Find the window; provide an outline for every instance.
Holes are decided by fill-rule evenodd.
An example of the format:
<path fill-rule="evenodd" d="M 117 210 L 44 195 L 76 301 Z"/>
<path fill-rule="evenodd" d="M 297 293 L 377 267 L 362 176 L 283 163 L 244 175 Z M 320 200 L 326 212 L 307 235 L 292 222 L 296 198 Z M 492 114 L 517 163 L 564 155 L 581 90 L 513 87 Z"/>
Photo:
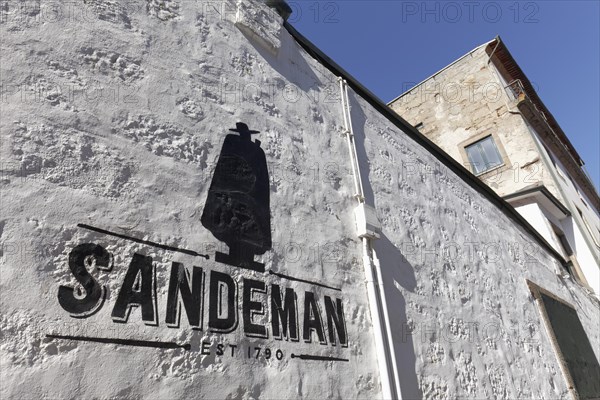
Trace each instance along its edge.
<path fill-rule="evenodd" d="M 557 237 L 562 248 L 564 254 L 568 257 L 572 256 L 575 254 L 574 253 L 568 242 L 568 241 L 563 231 L 554 224 L 551 221 L 550 224 L 554 232 Z"/>
<path fill-rule="evenodd" d="M 587 399 L 595 399 L 600 391 L 600 366 L 594 354 L 594 350 L 573 306 L 531 282 L 526 281 L 540 309 L 541 314 L 559 362 L 562 366 L 563 373 L 574 398 Z"/>
<path fill-rule="evenodd" d="M 595 245 L 600 248 L 600 239 L 594 235 L 594 231 L 593 230 L 584 216 L 582 212 L 579 208 L 575 206 L 575 207 L 579 214 Z"/>
<path fill-rule="evenodd" d="M 468 158 L 473 170 L 474 174 L 479 175 L 498 166 L 503 165 L 502 157 L 496 145 L 492 136 L 491 135 L 465 147 Z"/>
<path fill-rule="evenodd" d="M 562 168 L 559 168 L 552 154 L 545 145 L 544 147 L 555 169 L 560 177 L 566 182 L 566 179 L 561 169 Z"/>
<path fill-rule="evenodd" d="M 571 261 L 566 268 L 568 273 L 577 280 L 587 285 L 586 281 L 580 274 L 580 268 L 574 253 L 563 231 L 553 223 L 550 220 L 549 222 L 555 235 L 558 240 L 562 254 L 566 256 L 566 259 Z"/>
<path fill-rule="evenodd" d="M 579 192 L 577 188 L 577 186 L 574 181 L 570 175 L 568 175 L 568 179 L 569 179 L 573 187 L 578 194 Z"/>

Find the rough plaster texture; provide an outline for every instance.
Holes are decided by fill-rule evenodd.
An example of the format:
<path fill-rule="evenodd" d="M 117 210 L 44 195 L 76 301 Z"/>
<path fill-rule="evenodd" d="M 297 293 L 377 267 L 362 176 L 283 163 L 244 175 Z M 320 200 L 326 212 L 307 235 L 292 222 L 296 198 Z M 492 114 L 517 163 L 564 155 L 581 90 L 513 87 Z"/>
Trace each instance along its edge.
<path fill-rule="evenodd" d="M 235 26 L 238 10 L 236 2 L 99 2 L 71 4 L 74 19 L 54 22 L 32 19 L 26 24 L 16 19 L 19 11 L 9 7 L 2 29 L 2 76 L 5 100 L 2 106 L 2 193 L 1 346 L 2 371 L 0 397 L 4 399 L 47 398 L 236 398 L 375 398 L 380 393 L 359 243 L 355 238 L 348 177 L 335 170 L 345 158 L 328 156 L 332 165 L 322 155 L 347 154 L 345 143 L 340 135 L 340 104 L 320 105 L 333 78 L 306 56 L 288 34 L 283 35 L 280 19 L 264 6 L 248 2 L 244 10 L 255 8 L 261 30 L 284 40 L 277 54 L 251 39 Z M 304 290 L 313 290 L 321 300 L 326 295 L 342 298 L 350 343 L 348 347 L 303 343 L 247 338 L 240 328 L 229 334 L 216 334 L 185 327 L 170 329 L 163 321 L 171 260 L 231 274 L 240 284 L 242 278 L 253 278 L 295 289 L 301 310 Z M 199 221 L 223 139 L 239 120 L 262 132 L 254 137 L 262 142 L 270 170 L 271 208 L 273 249 L 263 256 L 267 269 L 343 289 L 339 292 L 226 266 L 211 260 L 175 253 L 78 228 L 80 222 L 143 239 L 214 255 L 214 249 L 227 250 Z M 108 299 L 100 311 L 88 319 L 73 319 L 57 302 L 58 285 L 75 285 L 67 264 L 68 255 L 75 245 L 87 242 L 100 243 L 115 257 L 111 273 L 89 269 L 108 290 Z M 110 313 L 134 251 L 153 257 L 156 268 L 159 327 L 144 326 L 138 309 L 133 309 L 128 324 L 113 324 Z M 191 350 L 170 350 L 48 339 L 46 334 L 170 341 L 191 344 Z M 202 341 L 238 345 L 236 357 L 200 354 Z M 351 362 L 320 362 L 291 359 L 291 353 L 342 357 Z M 244 357 L 247 345 L 271 348 L 271 360 Z M 284 360 L 275 360 L 275 349 L 283 350 Z M 40 15 L 50 12 L 42 1 Z"/>
<path fill-rule="evenodd" d="M 387 121 L 377 118 L 372 110 L 363 104 L 364 115 L 354 120 L 364 121 L 364 150 L 369 163 L 369 178 L 375 204 L 383 224 L 383 237 L 374 245 L 383 264 L 385 288 L 392 319 L 397 356 L 400 361 L 403 395 L 409 398 L 562 398 L 567 396 L 567 389 L 536 306 L 525 283 L 525 278 L 533 281 L 578 307 L 578 314 L 596 351 L 600 342 L 597 300 L 583 292 L 579 285 L 556 275 L 557 263 L 495 207 L 472 189 L 467 187 L 427 152 L 410 144 Z"/>
<path fill-rule="evenodd" d="M 449 67 L 410 91 L 390 104 L 391 108 L 413 125 L 424 123 L 420 131 L 455 159 L 468 168 L 469 161 L 460 149 L 472 139 L 481 138 L 493 133 L 497 135 L 496 140 L 508 156 L 503 166 L 481 175 L 480 178 L 502 196 L 518 191 L 528 186 L 543 183 L 558 199 L 562 198 L 543 161 L 540 157 L 536 146 L 522 117 L 509 111 L 517 111 L 516 103 L 509 99 L 493 65 L 486 63 L 489 59 L 484 46 L 475 50 Z"/>
<path fill-rule="evenodd" d="M 9 6 L 2 28 L 2 192 L 0 296 L 1 361 L 0 398 L 216 398 L 239 399 L 274 398 L 379 398 L 380 387 L 359 242 L 354 235 L 352 185 L 336 77 L 304 52 L 286 31 L 275 27 L 281 20 L 262 5 L 246 1 L 259 11 L 255 28 L 248 18 L 239 18 L 236 2 L 223 2 L 218 11 L 196 2 L 93 2 L 72 5 L 87 16 L 54 22 L 35 19 L 45 11 L 26 13 L 26 22 L 15 20 Z M 576 285 L 555 276 L 556 262 L 498 209 L 351 91 L 352 117 L 368 203 L 374 204 L 383 225 L 382 237 L 374 245 L 381 262 L 404 398 L 562 398 L 567 394 L 564 380 L 533 300 L 525 284 L 526 277 L 574 304 L 593 345 L 599 349 L 598 305 Z M 248 277 L 293 288 L 301 300 L 303 291 L 342 298 L 350 346 L 249 338 L 239 329 L 227 334 L 166 327 L 163 317 L 171 260 L 228 273 L 238 282 Z M 273 248 L 261 257 L 268 270 L 341 288 L 341 292 L 232 267 L 82 229 L 80 222 L 139 238 L 212 254 L 223 247 L 199 222 L 224 135 L 240 120 L 257 130 L 269 165 Z M 73 319 L 57 303 L 58 286 L 76 284 L 66 263 L 73 246 L 86 242 L 100 243 L 114 256 L 112 272 L 88 268 L 108 290 L 107 302 L 97 314 L 85 319 Z M 156 272 L 159 327 L 143 325 L 137 308 L 127 324 L 113 324 L 109 314 L 134 251 L 153 257 Z M 285 354 L 282 360 L 202 355 L 202 342 L 278 348 Z M 192 349 L 159 349 L 46 338 L 47 333 L 190 343 Z M 291 353 L 346 358 L 349 362 L 318 362 L 291 358 Z M 252 36 L 267 31 L 262 41 Z"/>

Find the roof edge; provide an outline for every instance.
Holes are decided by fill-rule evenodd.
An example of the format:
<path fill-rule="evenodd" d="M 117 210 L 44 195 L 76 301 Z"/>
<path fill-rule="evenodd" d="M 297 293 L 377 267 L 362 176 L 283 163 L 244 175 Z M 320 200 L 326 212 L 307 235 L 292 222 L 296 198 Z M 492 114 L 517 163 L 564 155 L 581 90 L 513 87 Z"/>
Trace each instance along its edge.
<path fill-rule="evenodd" d="M 497 69 L 503 68 L 507 74 L 509 74 L 511 79 L 517 79 L 521 80 L 527 96 L 536 109 L 542 114 L 542 116 L 553 135 L 560 141 L 565 148 L 566 152 L 572 159 L 576 166 L 574 177 L 578 182 L 579 186 L 584 190 L 592 203 L 597 209 L 600 202 L 600 197 L 592 179 L 588 174 L 584 167 L 585 163 L 573 144 L 568 137 L 554 116 L 544 103 L 533 86 L 531 82 L 511 53 L 504 41 L 498 36 L 496 39 L 498 42 L 495 48 L 489 51 L 495 54 L 490 54 L 490 60 L 496 64 Z"/>
<path fill-rule="evenodd" d="M 404 133 L 427 150 L 439 161 L 451 170 L 461 179 L 496 206 L 507 216 L 523 228 L 530 236 L 566 269 L 568 261 L 549 244 L 514 208 L 474 175 L 406 121 L 351 75 L 324 53 L 286 21 L 284 27 L 303 49 L 335 75 L 342 77 L 346 80 L 352 89 Z"/>
<path fill-rule="evenodd" d="M 570 211 L 549 191 L 545 185 L 541 184 L 532 187 L 528 187 L 521 190 L 501 197 L 505 200 L 508 200 L 526 196 L 532 194 L 539 193 L 546 197 L 556 208 L 566 216 L 570 216 L 572 215 Z"/>
<path fill-rule="evenodd" d="M 582 159 L 552 114 L 542 101 L 530 80 L 511 53 L 504 41 L 499 36 L 491 42 L 498 41 L 497 48 L 494 49 L 494 53 L 500 51 L 505 53 L 508 59 L 507 61 L 500 60 L 497 54 L 491 55 L 490 60 L 503 64 L 506 62 L 512 64 L 516 71 L 518 76 L 517 78 L 524 82 L 527 95 L 530 97 L 535 104 L 540 106 L 541 110 L 548 119 L 549 116 L 549 123 L 554 123 L 559 130 L 560 139 L 565 143 L 577 162 L 583 165 L 584 163 Z"/>
<path fill-rule="evenodd" d="M 474 52 L 494 42 L 494 41 L 500 37 L 499 36 L 489 41 L 478 46 L 446 66 L 436 72 L 407 90 L 392 100 L 387 103 L 388 106 L 413 90 L 424 83 L 438 75 Z"/>

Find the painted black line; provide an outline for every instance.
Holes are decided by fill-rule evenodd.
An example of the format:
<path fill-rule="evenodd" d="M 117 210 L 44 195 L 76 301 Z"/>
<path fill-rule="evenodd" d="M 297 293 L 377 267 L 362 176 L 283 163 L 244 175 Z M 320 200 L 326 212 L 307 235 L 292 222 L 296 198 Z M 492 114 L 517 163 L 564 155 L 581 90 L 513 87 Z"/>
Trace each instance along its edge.
<path fill-rule="evenodd" d="M 173 349 L 182 348 L 188 351 L 191 349 L 190 343 L 181 345 L 174 342 L 147 341 L 139 340 L 135 340 L 112 338 L 100 338 L 77 336 L 61 335 L 47 334 L 46 337 L 53 339 L 62 339 L 93 342 L 111 344 L 116 344 L 143 347 L 148 347 L 168 349 Z"/>
<path fill-rule="evenodd" d="M 349 359 L 345 359 L 341 358 L 333 357 L 320 356 L 312 355 L 301 354 L 297 355 L 292 353 L 290 358 L 297 358 L 303 360 L 327 361 L 338 361 L 349 362 Z"/>
<path fill-rule="evenodd" d="M 294 281 L 297 281 L 313 285 L 319 286 L 330 289 L 338 291 L 343 291 L 339 288 L 337 288 L 311 281 L 293 277 L 283 274 L 275 272 L 269 269 L 269 273 L 276 276 L 286 279 Z"/>
<path fill-rule="evenodd" d="M 150 241 L 132 237 L 95 227 L 85 224 L 77 224 L 77 226 L 86 229 L 100 233 L 136 242 L 171 251 L 178 252 L 194 256 L 202 257 L 209 260 L 209 255 L 201 254 L 192 250 L 184 249 L 166 245 Z"/>

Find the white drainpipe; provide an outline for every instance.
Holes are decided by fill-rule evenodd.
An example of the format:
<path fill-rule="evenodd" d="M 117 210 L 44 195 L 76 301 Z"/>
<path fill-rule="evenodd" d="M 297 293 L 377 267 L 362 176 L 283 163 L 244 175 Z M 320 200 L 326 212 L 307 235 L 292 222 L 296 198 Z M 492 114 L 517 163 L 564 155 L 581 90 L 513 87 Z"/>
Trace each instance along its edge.
<path fill-rule="evenodd" d="M 375 250 L 371 248 L 375 272 L 377 273 L 377 278 L 381 300 L 384 319 L 388 342 L 389 356 L 391 360 L 393 375 L 395 386 L 397 399 L 402 399 L 398 367 L 396 357 L 394 350 L 392 331 L 390 323 L 389 313 L 383 280 L 380 263 Z"/>
<path fill-rule="evenodd" d="M 356 148 L 354 141 L 354 135 L 351 120 L 350 108 L 348 100 L 347 82 L 341 78 L 339 78 L 341 93 L 345 131 L 350 159 L 352 168 L 355 191 L 354 195 L 359 203 L 364 203 L 364 193 L 359 169 L 357 161 Z"/>
<path fill-rule="evenodd" d="M 371 241 L 379 237 L 379 223 L 375 215 L 375 209 L 365 203 L 364 193 L 352 126 L 347 84 L 344 79 L 338 77 L 340 85 L 345 131 L 353 175 L 355 192 L 354 196 L 357 200 L 358 205 L 355 211 L 358 237 L 362 240 L 363 254 L 363 262 L 365 273 L 365 280 L 375 338 L 375 343 L 380 374 L 382 393 L 383 399 L 401 399 L 398 370 L 395 355 L 393 351 L 391 331 L 381 276 L 380 264 L 372 248 Z"/>

